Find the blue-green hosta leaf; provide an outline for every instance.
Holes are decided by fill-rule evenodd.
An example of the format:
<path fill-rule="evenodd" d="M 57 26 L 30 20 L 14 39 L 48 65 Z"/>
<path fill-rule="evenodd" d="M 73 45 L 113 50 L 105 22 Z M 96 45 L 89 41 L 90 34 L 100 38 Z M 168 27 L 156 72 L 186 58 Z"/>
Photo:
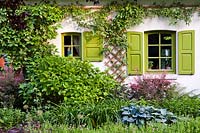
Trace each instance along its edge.
<path fill-rule="evenodd" d="M 130 115 L 134 118 L 137 118 L 138 116 L 138 114 L 134 114 L 136 115 Z"/>
<path fill-rule="evenodd" d="M 131 117 L 129 118 L 128 118 L 127 122 L 132 123 L 133 123 L 137 120 Z"/>
<path fill-rule="evenodd" d="M 137 126 L 141 126 L 144 125 L 145 121 L 144 119 L 137 119 L 135 123 Z"/>
<path fill-rule="evenodd" d="M 144 114 L 139 114 L 138 117 L 143 118 L 145 118 L 146 120 L 147 116 L 144 112 Z"/>
<path fill-rule="evenodd" d="M 167 112 L 166 116 L 167 115 L 173 116 L 173 113 L 171 112 Z"/>
<path fill-rule="evenodd" d="M 167 110 L 165 109 L 160 109 L 161 115 L 166 115 L 167 114 Z"/>
<path fill-rule="evenodd" d="M 124 111 L 128 111 L 129 109 L 129 107 L 124 107 L 120 110 Z"/>
<path fill-rule="evenodd" d="M 149 120 L 147 121 L 154 119 L 156 117 L 149 115 L 147 115 L 146 120 Z"/>
<path fill-rule="evenodd" d="M 158 113 L 150 113 L 155 116 L 160 116 L 160 114 Z"/>
<path fill-rule="evenodd" d="M 129 117 L 127 116 L 123 116 L 122 118 L 122 122 L 125 123 L 128 121 Z"/>
<path fill-rule="evenodd" d="M 165 119 L 167 118 L 162 115 L 157 115 L 159 116 L 155 116 L 155 118 L 160 119 Z"/>
<path fill-rule="evenodd" d="M 138 126 L 143 125 L 145 121 L 156 120 L 154 121 L 159 122 L 163 123 L 168 124 L 176 122 L 177 118 L 172 114 L 174 113 L 169 112 L 165 109 L 158 109 L 154 108 L 151 106 L 143 107 L 145 106 L 136 106 L 132 105 L 130 106 L 122 109 L 123 111 L 122 113 L 122 117 L 125 116 L 126 116 L 124 120 L 123 121 L 127 123 L 134 123 Z M 123 109 L 125 108 L 127 110 L 123 110 Z"/>
<path fill-rule="evenodd" d="M 124 116 L 130 115 L 130 112 L 128 111 L 123 111 L 122 114 Z"/>
<path fill-rule="evenodd" d="M 170 121 L 173 123 L 177 122 L 177 119 L 171 119 Z"/>
<path fill-rule="evenodd" d="M 154 111 L 154 108 L 152 106 L 149 106 L 145 107 L 145 110 L 149 112 L 150 113 Z"/>
<path fill-rule="evenodd" d="M 130 111 L 130 112 L 133 116 L 137 111 L 137 109 L 136 108 L 132 108 Z"/>
<path fill-rule="evenodd" d="M 172 119 L 179 119 L 177 117 L 173 115 L 174 116 L 169 117 Z"/>
<path fill-rule="evenodd" d="M 139 108 L 139 112 L 142 113 L 146 112 L 145 111 L 145 109 L 146 108 L 143 107 Z"/>
<path fill-rule="evenodd" d="M 164 123 L 168 120 L 165 119 L 155 119 L 156 122 Z"/>

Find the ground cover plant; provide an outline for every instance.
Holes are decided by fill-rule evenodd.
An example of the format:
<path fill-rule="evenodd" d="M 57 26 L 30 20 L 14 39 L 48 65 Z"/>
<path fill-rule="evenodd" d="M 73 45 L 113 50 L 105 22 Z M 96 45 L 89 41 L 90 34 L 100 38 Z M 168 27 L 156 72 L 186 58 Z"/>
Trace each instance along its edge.
<path fill-rule="evenodd" d="M 109 122 L 105 124 L 99 128 L 94 129 L 78 127 L 78 128 L 73 127 L 69 127 L 64 124 L 57 125 L 57 124 L 52 125 L 52 124 L 48 122 L 41 124 L 41 126 L 39 129 L 34 127 L 24 127 L 22 131 L 40 132 L 46 133 L 53 132 L 59 132 L 72 133 L 70 132 L 79 133 L 103 133 L 107 132 L 112 133 L 119 133 L 123 132 L 134 133 L 132 132 L 139 133 L 159 133 L 163 132 L 168 133 L 184 133 L 182 132 L 191 133 L 199 133 L 200 131 L 199 125 L 200 120 L 199 116 L 198 118 L 188 118 L 176 123 L 169 126 L 170 125 L 167 125 L 159 123 L 149 123 L 148 126 L 145 127 L 145 126 L 138 128 L 136 125 L 124 126 L 124 124 L 120 123 L 113 123 Z"/>
<path fill-rule="evenodd" d="M 14 126 L 19 126 L 19 124 L 23 122 L 25 119 L 25 112 L 20 111 L 22 110 L 16 109 L 0 108 L 0 129 L 8 129 Z"/>
<path fill-rule="evenodd" d="M 142 126 L 142 125 L 146 126 L 149 121 L 159 122 L 167 124 L 171 124 L 177 121 L 177 117 L 171 112 L 170 112 L 165 109 L 161 109 L 155 108 L 152 106 L 146 106 L 130 105 L 131 106 L 122 107 L 121 112 L 121 118 L 123 123 L 128 125 L 133 124 L 137 125 L 138 126 Z"/>

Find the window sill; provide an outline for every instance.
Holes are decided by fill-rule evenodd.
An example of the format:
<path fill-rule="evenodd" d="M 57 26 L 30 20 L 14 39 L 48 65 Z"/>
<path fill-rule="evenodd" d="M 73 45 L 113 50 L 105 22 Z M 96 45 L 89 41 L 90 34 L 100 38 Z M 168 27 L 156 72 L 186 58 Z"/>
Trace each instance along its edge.
<path fill-rule="evenodd" d="M 165 79 L 170 80 L 177 80 L 178 76 L 177 74 L 174 74 L 174 72 L 172 73 L 167 72 L 165 73 L 166 75 Z M 143 75 L 152 75 L 152 76 L 157 75 L 161 75 L 164 73 L 162 72 L 158 73 L 160 72 L 155 73 L 154 71 L 154 73 L 148 72 Z"/>
<path fill-rule="evenodd" d="M 176 74 L 167 74 L 166 77 L 166 79 L 173 80 L 177 80 L 178 75 Z"/>

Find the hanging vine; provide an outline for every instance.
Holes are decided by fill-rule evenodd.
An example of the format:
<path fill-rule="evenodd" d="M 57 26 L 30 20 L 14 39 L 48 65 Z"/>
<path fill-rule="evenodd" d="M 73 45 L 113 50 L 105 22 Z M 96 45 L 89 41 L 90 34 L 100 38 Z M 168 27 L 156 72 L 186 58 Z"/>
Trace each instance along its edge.
<path fill-rule="evenodd" d="M 126 76 L 126 71 L 124 68 L 126 65 L 126 50 L 128 46 L 126 33 L 128 28 L 139 24 L 143 22 L 146 17 L 154 17 L 156 16 L 169 18 L 169 25 L 176 25 L 179 21 L 183 21 L 187 24 L 191 23 L 191 18 L 196 8 L 178 7 L 172 7 L 168 8 L 164 7 L 154 8 L 145 8 L 141 6 L 133 4 L 128 4 L 124 6 L 117 6 L 109 5 L 111 6 L 106 6 L 100 9 L 91 10 L 82 8 L 75 6 L 68 7 L 66 8 L 68 16 L 70 15 L 73 19 L 73 20 L 77 22 L 79 26 L 92 30 L 94 34 L 100 36 L 104 41 L 104 47 L 103 52 L 105 56 L 105 65 L 108 66 L 108 73 L 114 75 L 115 79 L 119 81 L 119 82 L 123 82 Z"/>
<path fill-rule="evenodd" d="M 195 7 L 190 8 L 184 7 L 177 7 L 165 8 L 167 7 L 163 8 L 149 9 L 147 10 L 149 11 L 145 13 L 147 13 L 146 16 L 151 17 L 149 16 L 153 17 L 151 16 L 165 17 L 169 19 L 169 24 L 171 25 L 175 25 L 180 21 L 184 21 L 188 26 L 191 21 L 191 18 L 193 14 L 196 9 Z"/>

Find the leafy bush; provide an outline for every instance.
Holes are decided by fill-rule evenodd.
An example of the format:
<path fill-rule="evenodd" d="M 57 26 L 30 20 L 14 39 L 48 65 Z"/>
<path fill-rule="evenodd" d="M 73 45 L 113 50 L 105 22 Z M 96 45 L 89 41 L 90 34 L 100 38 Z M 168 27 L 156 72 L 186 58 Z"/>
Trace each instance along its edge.
<path fill-rule="evenodd" d="M 196 96 L 190 96 L 186 94 L 184 95 L 183 95 L 169 99 L 165 99 L 161 102 L 160 102 L 158 106 L 166 108 L 171 111 L 178 115 L 190 116 L 195 117 L 200 116 L 200 98 Z M 153 104 L 157 104 L 159 103 L 155 103 Z"/>
<path fill-rule="evenodd" d="M 21 93 L 27 104 L 33 104 L 32 102 L 39 104 L 46 104 L 47 101 L 51 101 L 55 103 L 61 102 L 64 100 L 66 104 L 83 104 L 89 102 L 94 103 L 105 98 L 110 95 L 114 88 L 116 88 L 117 83 L 109 76 L 98 69 L 88 62 L 84 61 L 81 61 L 77 59 L 63 57 L 53 56 L 42 58 L 35 62 L 35 66 L 27 70 L 28 74 L 29 82 L 21 85 L 20 95 Z"/>
<path fill-rule="evenodd" d="M 0 109 L 0 127 L 3 128 L 10 128 L 14 126 L 16 126 L 21 123 L 25 120 L 25 113 L 20 111 L 20 110 L 15 109 L 1 108 Z"/>
<path fill-rule="evenodd" d="M 7 53 L 11 58 L 11 62 L 14 68 L 18 68 L 25 67 L 33 62 L 35 58 L 40 58 L 44 56 L 51 55 L 55 51 L 55 47 L 52 46 L 54 45 L 50 45 L 46 42 L 56 37 L 56 30 L 59 25 L 54 23 L 61 21 L 64 15 L 63 14 L 64 12 L 58 7 L 51 5 L 43 4 L 22 6 L 18 2 L 14 1 L 6 1 L 6 5 L 1 4 L 0 13 L 0 18 L 2 18 L 0 22 L 0 42 L 1 52 Z"/>
<path fill-rule="evenodd" d="M 18 98 L 19 84 L 23 82 L 24 80 L 23 74 L 21 70 L 17 71 L 14 71 L 11 65 L 10 67 L 4 66 L 3 69 L 4 70 L 0 72 L 0 102 L 1 100 L 0 105 L 2 107 L 12 107 L 17 104 L 18 100 L 19 100 Z"/>
<path fill-rule="evenodd" d="M 133 123 L 137 125 L 137 126 L 146 125 L 148 120 L 149 121 L 154 120 L 154 121 L 169 124 L 176 122 L 177 119 L 176 116 L 173 115 L 173 113 L 169 112 L 165 109 L 157 109 L 151 106 L 140 106 L 130 105 L 132 106 L 124 107 L 121 109 L 122 113 L 121 112 L 122 118 L 122 122 L 126 124 L 130 124 Z"/>
<path fill-rule="evenodd" d="M 143 98 L 146 100 L 154 100 L 159 101 L 166 97 L 169 90 L 173 89 L 173 85 L 171 81 L 166 79 L 166 74 L 163 74 L 159 75 L 149 75 L 137 76 L 133 82 L 128 85 L 123 85 L 121 91 L 120 90 L 120 95 L 126 98 L 131 99 L 133 98 L 138 99 Z"/>

